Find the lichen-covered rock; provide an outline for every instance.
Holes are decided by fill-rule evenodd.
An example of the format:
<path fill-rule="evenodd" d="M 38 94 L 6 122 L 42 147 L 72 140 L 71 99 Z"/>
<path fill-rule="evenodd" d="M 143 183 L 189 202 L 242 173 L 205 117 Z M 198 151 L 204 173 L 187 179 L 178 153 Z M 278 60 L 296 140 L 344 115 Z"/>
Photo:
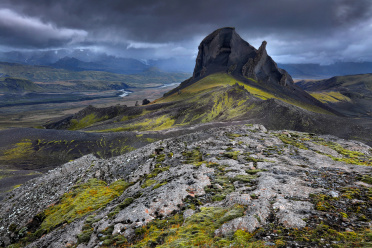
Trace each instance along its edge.
<path fill-rule="evenodd" d="M 182 243 L 187 246 L 194 246 L 211 242 L 229 242 L 224 245 L 238 246 L 245 240 L 272 242 L 285 242 L 289 245 L 293 244 L 290 238 L 305 229 L 312 235 L 326 223 L 336 223 L 322 233 L 337 232 L 335 239 L 349 242 L 347 230 L 357 231 L 353 240 L 366 240 L 365 228 L 370 228 L 372 217 L 370 212 L 371 198 L 371 148 L 359 142 L 341 140 L 331 136 L 316 136 L 304 133 L 288 131 L 269 131 L 261 125 L 243 125 L 210 129 L 156 142 L 127 154 L 106 160 L 89 155 L 66 164 L 10 192 L 0 206 L 0 245 L 5 246 L 13 244 L 29 247 L 61 247 L 70 246 L 85 247 L 130 245 L 151 247 L 162 244 L 171 247 Z M 77 198 L 87 201 L 91 196 L 102 202 L 83 209 L 73 203 L 66 209 L 61 209 L 65 201 Z M 324 242 L 332 242 L 332 236 L 324 236 L 317 241 L 301 241 L 305 246 L 321 247 Z M 49 224 L 52 212 L 58 210 L 61 214 L 56 225 Z M 197 239 L 184 237 L 191 234 L 190 227 L 198 230 Z M 286 232 L 297 232 L 288 236 L 279 236 L 281 228 L 286 228 Z M 206 236 L 199 236 L 204 232 L 210 233 Z M 107 194 L 110 198 L 98 197 Z M 207 227 L 197 225 L 203 222 Z"/>
<path fill-rule="evenodd" d="M 188 209 L 184 211 L 183 216 L 183 217 L 185 220 L 193 215 L 195 212 L 193 209 Z"/>

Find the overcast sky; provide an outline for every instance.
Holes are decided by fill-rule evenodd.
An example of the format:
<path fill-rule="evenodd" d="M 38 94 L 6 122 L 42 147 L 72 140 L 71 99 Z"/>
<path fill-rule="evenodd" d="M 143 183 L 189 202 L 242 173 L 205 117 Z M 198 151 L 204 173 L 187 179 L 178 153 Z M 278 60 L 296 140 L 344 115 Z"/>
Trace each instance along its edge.
<path fill-rule="evenodd" d="M 372 0 L 198 0 L 41 0 L 0 0 L 0 50 L 44 50 L 64 48 L 85 48 L 116 55 L 141 59 L 174 57 L 195 58 L 200 41 L 215 29 L 228 26 L 236 27 L 236 31 L 244 39 L 257 48 L 264 39 L 268 42 L 267 51 L 278 63 L 319 63 L 326 64 L 336 61 L 372 61 Z"/>

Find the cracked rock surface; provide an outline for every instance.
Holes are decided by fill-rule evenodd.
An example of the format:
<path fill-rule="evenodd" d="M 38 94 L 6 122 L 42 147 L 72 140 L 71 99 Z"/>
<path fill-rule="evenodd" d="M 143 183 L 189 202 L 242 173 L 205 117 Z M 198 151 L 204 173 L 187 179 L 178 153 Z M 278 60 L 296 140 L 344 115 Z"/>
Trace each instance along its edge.
<path fill-rule="evenodd" d="M 247 233 L 244 243 L 259 242 L 264 246 L 313 247 L 324 247 L 328 244 L 348 243 L 348 233 L 355 233 L 354 242 L 360 236 L 360 243 L 371 243 L 365 231 L 370 232 L 372 216 L 371 199 L 372 149 L 361 142 L 342 140 L 332 136 L 316 136 L 312 134 L 288 131 L 269 131 L 261 125 L 243 125 L 216 128 L 156 142 L 121 156 L 105 160 L 88 155 L 64 165 L 28 182 L 24 185 L 10 192 L 0 204 L 0 246 L 18 244 L 28 247 L 119 247 L 131 244 L 135 247 L 176 247 L 181 244 L 188 246 L 199 244 L 221 244 L 238 245 L 239 229 Z M 67 192 L 72 192 L 93 179 L 105 182 L 108 188 L 120 179 L 128 183 L 124 190 L 99 208 L 92 208 L 74 218 L 64 221 L 46 231 L 40 229 L 48 219 L 49 209 L 62 203 Z M 209 214 L 213 216 L 205 241 L 195 241 L 198 234 L 194 233 L 186 240 L 181 234 L 193 223 L 205 223 Z M 146 229 L 152 223 L 173 222 L 176 216 L 181 216 L 178 224 L 168 228 Z M 320 234 L 312 231 L 325 226 L 329 227 Z M 337 234 L 322 237 L 331 229 Z M 307 240 L 300 230 L 307 230 Z M 342 234 L 345 240 L 338 237 Z"/>

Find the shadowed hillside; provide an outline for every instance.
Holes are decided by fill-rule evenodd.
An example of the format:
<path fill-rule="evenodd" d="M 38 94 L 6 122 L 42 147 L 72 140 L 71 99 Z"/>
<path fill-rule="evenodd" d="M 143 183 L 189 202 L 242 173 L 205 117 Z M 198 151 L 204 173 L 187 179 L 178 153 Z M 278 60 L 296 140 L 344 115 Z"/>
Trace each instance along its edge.
<path fill-rule="evenodd" d="M 362 74 L 360 75 L 354 75 L 333 77 L 327 80 L 313 81 L 301 81 L 296 84 L 307 91 L 313 96 L 324 103 L 347 116 L 354 117 L 372 117 L 372 74 Z"/>

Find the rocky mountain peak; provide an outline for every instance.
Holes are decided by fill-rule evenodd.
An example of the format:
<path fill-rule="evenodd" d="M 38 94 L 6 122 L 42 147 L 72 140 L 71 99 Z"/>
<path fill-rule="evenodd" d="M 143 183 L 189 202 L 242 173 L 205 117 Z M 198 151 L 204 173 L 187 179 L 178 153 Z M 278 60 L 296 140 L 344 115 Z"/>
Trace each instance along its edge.
<path fill-rule="evenodd" d="M 271 57 L 267 53 L 266 48 L 267 42 L 263 40 L 262 44 L 258 50 L 256 49 L 238 35 L 234 28 L 229 27 L 216 30 L 206 37 L 199 45 L 199 50 L 193 75 L 194 80 L 195 79 L 214 73 L 219 72 L 226 72 L 230 74 L 247 77 L 255 80 L 279 84 L 283 86 L 293 83 L 291 76 L 285 71 L 277 67 L 277 65 Z"/>
<path fill-rule="evenodd" d="M 194 72 L 194 78 L 199 77 L 208 74 L 221 71 L 226 71 L 227 68 L 232 67 L 242 67 L 243 61 L 248 59 L 248 57 L 252 57 L 256 54 L 256 49 L 250 45 L 245 41 L 235 32 L 235 28 L 222 28 L 215 31 L 209 35 L 203 40 L 199 46 L 199 52 L 196 61 Z"/>

